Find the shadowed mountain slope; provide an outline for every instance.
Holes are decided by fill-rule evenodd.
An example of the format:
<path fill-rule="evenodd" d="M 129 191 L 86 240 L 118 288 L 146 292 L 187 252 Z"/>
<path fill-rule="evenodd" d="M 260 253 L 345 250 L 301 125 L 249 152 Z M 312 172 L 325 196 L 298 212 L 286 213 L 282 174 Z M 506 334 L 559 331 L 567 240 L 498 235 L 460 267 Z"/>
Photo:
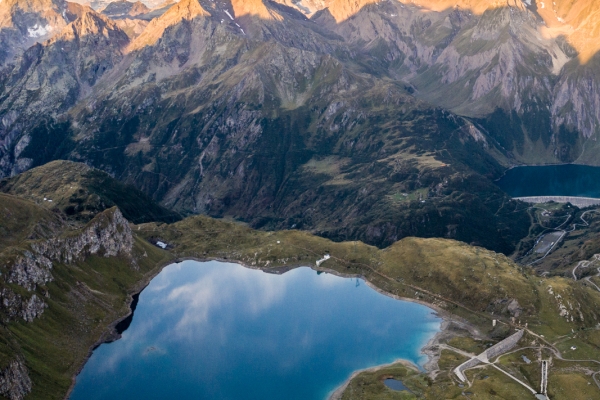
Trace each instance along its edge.
<path fill-rule="evenodd" d="M 153 221 L 172 222 L 176 221 L 180 218 L 177 214 L 158 205 L 137 189 L 117 181 L 104 172 L 89 167 L 85 165 L 66 161 L 56 161 L 30 170 L 13 178 L 0 181 L 0 191 L 29 200 L 48 209 L 59 210 L 67 216 L 85 221 L 89 220 L 98 213 L 115 206 L 119 207 L 125 218 L 135 223 L 140 223 Z"/>
<path fill-rule="evenodd" d="M 383 246 L 408 235 L 451 237 L 508 253 L 526 230 L 525 212 L 507 198 L 490 182 L 507 165 L 517 162 L 571 161 L 578 158 L 593 161 L 596 85 L 583 85 L 583 79 L 594 79 L 593 59 L 582 65 L 568 40 L 546 35 L 535 4 L 466 1 L 456 5 L 435 1 L 422 3 L 337 1 L 319 3 L 317 13 L 303 13 L 300 3 L 184 0 L 150 23 L 125 49 L 124 33 L 112 25 L 106 25 L 111 34 L 97 38 L 108 56 L 106 70 L 66 68 L 61 72 L 72 85 L 60 92 L 50 84 L 41 85 L 36 97 L 26 87 L 40 81 L 40 64 L 35 57 L 4 75 L 0 135 L 5 145 L 0 166 L 6 176 L 59 157 L 90 163 L 139 188 L 165 206 L 181 212 L 235 217 L 267 229 L 301 227 L 335 239 L 357 238 Z M 52 48 L 55 38 L 40 49 Z"/>

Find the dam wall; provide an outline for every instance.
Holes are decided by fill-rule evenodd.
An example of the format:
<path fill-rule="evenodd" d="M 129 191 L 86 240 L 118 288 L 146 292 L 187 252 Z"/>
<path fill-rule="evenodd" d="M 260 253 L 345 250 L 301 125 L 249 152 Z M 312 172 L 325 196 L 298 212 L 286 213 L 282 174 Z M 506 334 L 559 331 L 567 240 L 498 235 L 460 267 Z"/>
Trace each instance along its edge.
<path fill-rule="evenodd" d="M 530 197 L 516 197 L 513 199 L 533 204 L 547 203 L 552 201 L 558 203 L 570 203 L 575 206 L 582 208 L 596 205 L 600 205 L 600 198 L 577 197 L 575 196 L 532 196 Z"/>
<path fill-rule="evenodd" d="M 518 342 L 522 337 L 524 333 L 524 330 L 520 330 L 515 333 L 502 341 L 491 347 L 485 351 L 488 361 L 496 357 L 509 351 L 516 346 Z"/>
<path fill-rule="evenodd" d="M 482 362 L 489 363 L 491 359 L 503 354 L 515 347 L 524 334 L 524 330 L 520 330 L 489 348 L 479 355 L 468 360 L 454 369 L 454 372 L 461 382 L 465 382 L 467 380 L 464 374 L 464 371 L 477 365 Z"/>

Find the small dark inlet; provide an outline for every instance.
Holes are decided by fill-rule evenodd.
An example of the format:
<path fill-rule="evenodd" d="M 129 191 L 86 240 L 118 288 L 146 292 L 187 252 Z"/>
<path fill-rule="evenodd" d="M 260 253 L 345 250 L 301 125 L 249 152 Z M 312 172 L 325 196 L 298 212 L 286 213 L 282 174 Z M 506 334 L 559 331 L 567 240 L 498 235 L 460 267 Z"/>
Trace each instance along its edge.
<path fill-rule="evenodd" d="M 120 335 L 129 328 L 130 325 L 133 319 L 134 314 L 139 300 L 140 293 L 138 293 L 132 296 L 132 302 L 130 307 L 132 312 L 131 313 L 131 314 L 124 319 L 118 323 L 116 324 L 115 328 L 116 332 Z"/>

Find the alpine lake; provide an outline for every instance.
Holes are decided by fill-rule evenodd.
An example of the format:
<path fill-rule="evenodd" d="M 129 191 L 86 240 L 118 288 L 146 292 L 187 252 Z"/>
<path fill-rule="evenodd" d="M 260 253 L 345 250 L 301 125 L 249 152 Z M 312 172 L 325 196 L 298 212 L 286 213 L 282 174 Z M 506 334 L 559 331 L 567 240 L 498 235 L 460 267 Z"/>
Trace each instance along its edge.
<path fill-rule="evenodd" d="M 96 348 L 78 377 L 70 398 L 74 400 L 111 399 L 285 399 L 324 400 L 355 371 L 404 359 L 421 366 L 426 360 L 420 349 L 439 331 L 442 320 L 429 308 L 412 302 L 397 300 L 379 293 L 357 278 L 345 278 L 303 267 L 297 268 L 280 275 L 247 268 L 240 265 L 213 261 L 207 262 L 186 261 L 168 266 L 140 294 L 131 323 L 119 340 Z"/>
<path fill-rule="evenodd" d="M 600 198 L 600 167 L 574 164 L 567 164 L 563 165 L 535 166 L 521 166 L 510 169 L 495 183 L 509 195 L 513 197 L 546 196 L 567 196 Z"/>

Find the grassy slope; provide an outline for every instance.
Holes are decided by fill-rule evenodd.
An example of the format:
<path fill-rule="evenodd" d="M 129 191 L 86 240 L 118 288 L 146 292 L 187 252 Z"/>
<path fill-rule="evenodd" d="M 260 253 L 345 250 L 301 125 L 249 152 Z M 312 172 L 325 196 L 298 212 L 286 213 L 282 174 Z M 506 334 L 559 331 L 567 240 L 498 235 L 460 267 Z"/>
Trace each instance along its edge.
<path fill-rule="evenodd" d="M 131 293 L 139 290 L 145 281 L 155 274 L 172 256 L 141 239 L 136 238 L 132 254 L 139 268 L 135 269 L 127 258 L 118 257 L 106 258 L 98 256 L 88 257 L 84 262 L 68 265 L 54 263 L 52 271 L 53 281 L 35 291 L 48 305 L 42 316 L 30 324 L 19 318 L 7 323 L 4 317 L 0 330 L 0 369 L 4 367 L 18 355 L 23 356 L 33 382 L 33 391 L 27 398 L 36 399 L 63 398 L 75 375 L 85 359 L 90 349 L 105 333 L 112 322 L 128 313 L 127 303 Z M 81 225 L 28 200 L 0 193 L 0 261 L 2 276 L 6 276 L 6 266 L 10 264 L 12 258 L 28 248 L 29 240 L 69 233 Z M 2 279 L 0 288 L 9 287 L 18 294 L 28 298 L 33 294 L 16 285 L 11 285 Z"/>
<path fill-rule="evenodd" d="M 6 194 L 0 193 L 0 248 L 17 244 L 23 240 L 32 237 L 37 237 L 43 235 L 48 232 L 51 232 L 62 224 L 60 217 L 50 211 L 31 202 Z"/>
<path fill-rule="evenodd" d="M 597 317 L 595 311 L 600 304 L 600 294 L 591 290 L 581 283 L 559 277 L 541 278 L 502 255 L 451 240 L 406 238 L 383 250 L 357 242 L 337 243 L 299 231 L 261 232 L 235 223 L 198 216 L 170 225 L 145 224 L 139 226 L 137 232 L 150 240 L 162 240 L 170 243 L 172 253 L 181 258 L 189 257 L 203 259 L 216 258 L 242 262 L 248 265 L 264 268 L 291 268 L 297 265 L 312 265 L 327 252 L 333 257 L 321 266 L 342 274 L 360 274 L 383 291 L 402 297 L 417 299 L 464 318 L 474 325 L 485 335 L 501 338 L 509 332 L 505 329 L 492 330 L 491 319 L 499 319 L 509 325 L 511 319 L 503 305 L 496 302 L 502 299 L 517 299 L 524 312 L 514 322 L 528 325 L 533 332 L 544 335 L 549 344 L 564 340 L 565 344 L 557 346 L 563 351 L 574 345 L 581 349 L 581 354 L 562 353 L 565 358 L 600 359 L 600 343 L 594 339 L 597 335 Z M 465 359 L 444 350 L 439 364 L 442 371 L 433 383 L 429 385 L 420 374 L 414 383 L 414 390 L 428 398 L 460 398 L 462 391 L 450 375 L 452 369 Z M 499 372 L 486 368 L 468 391 L 490 399 L 505 399 L 524 398 L 523 388 Z M 344 398 L 410 398 L 390 391 L 383 386 L 383 377 L 394 373 L 384 369 L 376 373 L 365 372 L 352 381 L 350 387 L 362 397 L 346 394 Z M 464 341 L 450 344 L 478 354 L 484 347 L 482 342 L 472 342 L 466 345 Z M 532 387 L 538 385 L 535 369 L 538 363 L 529 365 Z M 585 377 L 575 364 L 567 371 L 580 380 Z M 575 306 L 566 317 L 559 314 L 561 304 Z M 525 362 L 521 360 L 511 371 L 518 376 Z M 540 338 L 528 337 L 523 341 L 529 343 Z"/>
<path fill-rule="evenodd" d="M 384 290 L 400 296 L 415 297 L 415 289 L 419 291 L 418 298 L 446 307 L 454 312 L 476 313 L 488 323 L 494 318 L 507 318 L 508 314 L 491 303 L 499 299 L 516 299 L 522 309 L 522 321 L 549 328 L 548 334 L 559 336 L 568 331 L 591 327 L 596 325 L 592 304 L 600 304 L 600 295 L 581 283 L 559 277 L 538 277 L 530 270 L 519 266 L 503 255 L 452 240 L 440 239 L 405 238 L 382 250 L 359 242 L 335 242 L 296 230 L 272 232 L 258 231 L 236 223 L 196 215 L 171 225 L 150 223 L 139 225 L 136 232 L 151 240 L 162 240 L 171 244 L 173 254 L 177 257 L 214 258 L 236 260 L 255 267 L 311 265 L 327 252 L 333 257 L 322 266 L 341 273 L 360 274 Z M 556 294 L 560 294 L 564 303 L 580 304 L 584 319 L 577 318 L 571 323 L 558 316 Z M 545 312 L 554 321 L 548 324 L 539 314 Z M 554 296 L 548 293 L 548 286 L 553 286 Z"/>
<path fill-rule="evenodd" d="M 600 358 L 599 345 L 596 340 L 594 311 L 600 304 L 600 296 L 579 283 L 556 277 L 548 279 L 535 277 L 502 255 L 451 240 L 406 238 L 383 250 L 358 242 L 335 242 L 300 231 L 262 232 L 236 223 L 196 216 L 172 224 L 150 223 L 134 226 L 134 232 L 137 236 L 134 252 L 140 267 L 139 271 L 133 270 L 125 259 L 94 257 L 76 265 L 56 265 L 53 271 L 55 281 L 46 286 L 51 298 L 46 300 L 50 306 L 40 318 L 31 323 L 18 322 L 9 324 L 1 336 L 0 351 L 4 363 L 15 353 L 23 354 L 34 382 L 34 391 L 29 398 L 48 398 L 49 392 L 60 398 L 70 385 L 72 375 L 77 371 L 89 348 L 103 334 L 110 323 L 127 312 L 126 297 L 149 277 L 158 271 L 157 267 L 175 258 L 225 259 L 263 268 L 290 268 L 300 265 L 312 265 L 327 252 L 333 256 L 321 266 L 342 274 L 361 275 L 384 291 L 402 297 L 418 299 L 466 319 L 486 334 L 494 335 L 490 322 L 493 317 L 507 322 L 511 319 L 504 309 L 489 305 L 499 299 L 516 298 L 525 312 L 520 318 L 536 332 L 544 334 L 549 341 L 563 340 L 566 348 L 574 343 L 586 351 L 588 357 Z M 33 215 L 19 234 L 23 239 L 38 221 L 54 218 L 54 214 L 30 202 L 3 195 L 15 209 L 24 215 Z M 459 390 L 448 376 L 441 374 L 432 385 L 420 375 L 416 375 L 415 384 L 427 385 L 422 390 L 432 398 L 451 389 Z M 579 304 L 585 319 L 571 322 L 559 316 L 557 296 L 560 292 L 564 303 Z M 463 359 L 445 351 L 439 364 L 449 370 Z M 169 252 L 158 249 L 142 239 L 152 242 L 159 239 L 169 243 Z M 488 391 L 490 382 L 471 388 L 479 393 Z M 471 351 L 476 344 L 455 343 Z M 492 390 L 507 383 L 498 375 L 498 383 Z M 8 226 L 9 219 L 3 217 L 0 226 Z M 553 286 L 553 295 L 548 292 L 548 286 Z"/>
<path fill-rule="evenodd" d="M 179 215 L 156 204 L 146 195 L 133 187 L 122 183 L 114 179 L 104 172 L 91 168 L 84 164 L 58 160 L 30 170 L 13 178 L 0 181 L 0 191 L 28 199 L 49 209 L 57 209 L 69 215 L 76 215 L 80 218 L 90 219 L 97 213 L 105 209 L 118 206 L 125 217 L 129 220 L 136 223 L 155 221 L 173 222 L 180 219 Z M 53 200 L 50 202 L 43 199 Z"/>
<path fill-rule="evenodd" d="M 18 342 L 34 383 L 32 394 L 27 398 L 36 399 L 63 398 L 71 384 L 72 378 L 79 370 L 90 349 L 105 332 L 112 322 L 128 313 L 127 303 L 129 294 L 139 289 L 139 285 L 145 278 L 154 275 L 158 265 L 165 263 L 169 259 L 169 255 L 137 239 L 135 246 L 135 252 L 139 258 L 140 271 L 134 271 L 127 260 L 118 258 L 91 257 L 83 263 L 72 265 L 56 265 L 53 272 L 55 281 L 47 285 L 51 297 L 47 301 L 49 307 L 40 318 L 32 323 L 21 321 L 10 325 L 10 335 Z M 145 251 L 148 257 L 140 257 Z"/>

